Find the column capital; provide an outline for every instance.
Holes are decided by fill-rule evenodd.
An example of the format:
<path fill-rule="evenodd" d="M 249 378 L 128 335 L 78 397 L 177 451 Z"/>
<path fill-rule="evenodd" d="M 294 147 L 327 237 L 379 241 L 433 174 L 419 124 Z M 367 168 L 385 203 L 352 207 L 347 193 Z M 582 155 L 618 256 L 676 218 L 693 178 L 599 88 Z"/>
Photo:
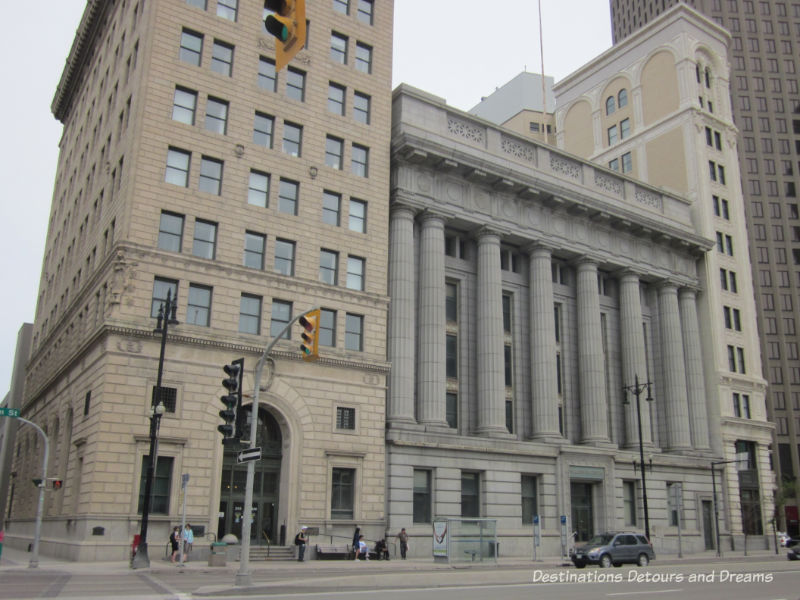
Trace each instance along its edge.
<path fill-rule="evenodd" d="M 451 216 L 442 212 L 429 209 L 426 208 L 418 213 L 417 217 L 420 222 L 431 221 L 437 221 L 443 223 Z"/>
<path fill-rule="evenodd" d="M 699 286 L 691 285 L 687 285 L 679 288 L 678 293 L 680 297 L 687 297 L 696 298 L 701 291 Z"/>
<path fill-rule="evenodd" d="M 627 280 L 635 279 L 641 284 L 643 277 L 645 274 L 644 272 L 630 267 L 624 267 L 614 272 L 613 275 L 621 282 Z"/>
<path fill-rule="evenodd" d="M 579 270 L 584 270 L 588 268 L 592 268 L 596 270 L 600 261 L 588 255 L 581 255 L 571 261 L 571 264 L 575 266 Z"/>
<path fill-rule="evenodd" d="M 656 284 L 659 294 L 677 292 L 679 286 L 676 282 L 669 279 L 661 279 Z"/>
<path fill-rule="evenodd" d="M 548 257 L 552 257 L 552 253 L 557 247 L 539 240 L 528 243 L 523 247 L 523 251 L 527 253 L 531 257 L 537 256 L 541 257 L 547 255 Z"/>
<path fill-rule="evenodd" d="M 497 238 L 498 244 L 504 233 L 500 229 L 492 227 L 487 225 L 483 225 L 472 232 L 474 238 L 479 241 L 489 238 Z"/>
<path fill-rule="evenodd" d="M 393 215 L 399 215 L 404 214 L 408 216 L 412 219 L 416 216 L 420 209 L 410 204 L 400 201 L 395 200 L 391 203 L 390 208 L 390 213 Z"/>

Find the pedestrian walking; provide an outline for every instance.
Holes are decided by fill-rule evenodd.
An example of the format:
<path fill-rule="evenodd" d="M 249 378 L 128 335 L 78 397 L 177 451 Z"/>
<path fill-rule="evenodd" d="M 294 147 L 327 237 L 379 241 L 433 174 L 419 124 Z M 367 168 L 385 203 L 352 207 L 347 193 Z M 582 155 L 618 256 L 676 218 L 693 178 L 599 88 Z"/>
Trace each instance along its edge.
<path fill-rule="evenodd" d="M 363 535 L 360 535 L 359 539 L 358 548 L 356 555 L 354 560 L 358 561 L 359 555 L 365 555 L 365 560 L 369 562 L 369 549 Z"/>
<path fill-rule="evenodd" d="M 353 534 L 352 547 L 353 551 L 357 558 L 359 551 L 359 540 L 361 535 L 359 526 L 355 524 L 355 529 Z"/>

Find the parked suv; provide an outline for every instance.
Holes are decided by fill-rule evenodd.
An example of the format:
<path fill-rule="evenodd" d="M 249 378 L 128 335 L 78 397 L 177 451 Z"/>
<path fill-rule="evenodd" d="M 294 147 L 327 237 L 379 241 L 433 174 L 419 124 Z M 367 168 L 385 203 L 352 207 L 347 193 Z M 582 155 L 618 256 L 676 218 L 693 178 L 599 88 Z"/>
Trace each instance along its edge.
<path fill-rule="evenodd" d="M 630 532 L 619 532 L 598 534 L 585 544 L 576 548 L 570 557 L 576 568 L 583 568 L 588 564 L 596 564 L 603 568 L 607 568 L 611 566 L 620 566 L 624 563 L 632 563 L 647 567 L 648 563 L 656 558 L 651 545 L 644 535 Z"/>

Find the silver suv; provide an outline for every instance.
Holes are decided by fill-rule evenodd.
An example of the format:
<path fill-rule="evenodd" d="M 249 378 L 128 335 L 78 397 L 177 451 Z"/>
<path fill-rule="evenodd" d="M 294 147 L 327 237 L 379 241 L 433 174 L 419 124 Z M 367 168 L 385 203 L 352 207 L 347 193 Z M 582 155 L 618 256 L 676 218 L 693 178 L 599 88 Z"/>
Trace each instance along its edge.
<path fill-rule="evenodd" d="M 606 533 L 595 535 L 590 541 L 574 550 L 570 557 L 576 568 L 583 568 L 588 564 L 596 564 L 603 568 L 607 568 L 613 565 L 617 567 L 625 563 L 633 563 L 643 567 L 648 565 L 650 561 L 655 560 L 655 555 L 651 545 L 644 535 L 630 532 L 621 532 L 617 533 Z"/>

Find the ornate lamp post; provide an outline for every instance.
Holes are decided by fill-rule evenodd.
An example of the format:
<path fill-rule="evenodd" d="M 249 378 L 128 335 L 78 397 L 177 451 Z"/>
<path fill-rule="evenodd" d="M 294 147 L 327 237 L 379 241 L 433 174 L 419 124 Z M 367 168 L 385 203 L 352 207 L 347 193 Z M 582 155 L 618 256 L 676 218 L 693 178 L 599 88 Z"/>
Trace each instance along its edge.
<path fill-rule="evenodd" d="M 177 297 L 173 298 L 168 290 L 166 301 L 159 308 L 157 319 L 157 326 L 154 332 L 161 334 L 161 342 L 157 378 L 156 391 L 151 405 L 150 416 L 150 444 L 149 455 L 150 459 L 147 467 L 139 542 L 132 563 L 132 568 L 146 568 L 150 566 L 147 543 L 147 534 L 149 515 L 152 502 L 152 486 L 156 468 L 158 448 L 158 434 L 162 415 L 165 411 L 165 407 L 161 398 L 163 368 L 166 343 L 169 325 L 177 325 L 178 321 L 175 317 L 177 306 Z"/>
<path fill-rule="evenodd" d="M 629 404 L 628 397 L 628 392 L 633 392 L 636 398 L 636 405 L 638 428 L 638 435 L 640 459 L 643 506 L 645 522 L 645 531 L 648 541 L 650 541 L 650 534 L 649 515 L 646 486 L 645 462 L 644 461 L 643 444 L 642 423 L 641 419 L 640 398 L 643 391 L 647 389 L 647 394 L 646 401 L 652 402 L 653 400 L 650 394 L 650 387 L 652 383 L 648 381 L 643 383 L 639 382 L 637 374 L 633 385 L 623 387 L 623 392 L 625 393 L 624 404 Z"/>

